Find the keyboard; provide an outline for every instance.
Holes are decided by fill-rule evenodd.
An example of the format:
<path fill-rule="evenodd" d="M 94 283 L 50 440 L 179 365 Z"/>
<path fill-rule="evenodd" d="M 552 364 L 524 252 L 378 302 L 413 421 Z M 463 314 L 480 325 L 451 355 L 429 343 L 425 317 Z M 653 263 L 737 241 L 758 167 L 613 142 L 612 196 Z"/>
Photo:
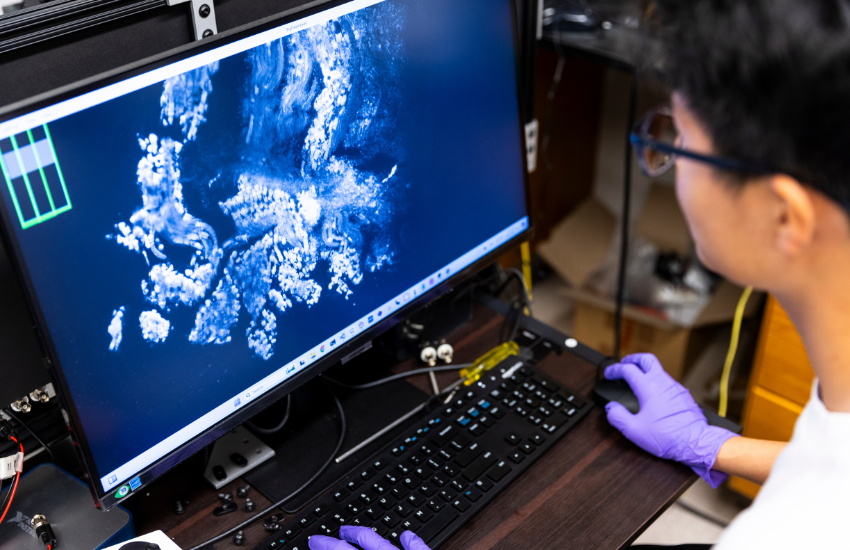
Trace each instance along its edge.
<path fill-rule="evenodd" d="M 338 536 L 341 525 L 367 526 L 400 548 L 400 536 L 406 529 L 417 533 L 433 550 L 440 546 L 526 470 L 584 417 L 592 407 L 591 403 L 533 368 L 533 363 L 554 350 L 553 344 L 524 330 L 520 337 L 526 345 L 518 357 L 510 357 L 483 375 L 479 381 L 469 386 L 462 385 L 451 400 L 410 427 L 409 436 L 388 446 L 374 455 L 309 508 L 280 523 L 280 529 L 255 549 L 262 550 L 308 550 L 307 540 L 314 535 Z"/>

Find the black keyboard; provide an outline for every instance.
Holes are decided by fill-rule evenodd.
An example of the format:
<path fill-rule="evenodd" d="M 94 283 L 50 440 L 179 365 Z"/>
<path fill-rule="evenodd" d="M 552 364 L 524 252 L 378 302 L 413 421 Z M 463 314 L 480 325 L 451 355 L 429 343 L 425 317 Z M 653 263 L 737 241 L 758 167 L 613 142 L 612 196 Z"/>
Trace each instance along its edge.
<path fill-rule="evenodd" d="M 368 526 L 400 548 L 400 534 L 407 530 L 415 532 L 433 549 L 441 545 L 528 468 L 588 413 L 592 405 L 573 391 L 536 372 L 530 364 L 553 349 L 551 342 L 539 340 L 533 350 L 503 361 L 471 386 L 461 386 L 451 401 L 411 427 L 410 437 L 384 448 L 310 508 L 283 522 L 280 530 L 256 548 L 260 550 L 308 550 L 307 539 L 313 535 L 338 536 L 340 525 Z"/>

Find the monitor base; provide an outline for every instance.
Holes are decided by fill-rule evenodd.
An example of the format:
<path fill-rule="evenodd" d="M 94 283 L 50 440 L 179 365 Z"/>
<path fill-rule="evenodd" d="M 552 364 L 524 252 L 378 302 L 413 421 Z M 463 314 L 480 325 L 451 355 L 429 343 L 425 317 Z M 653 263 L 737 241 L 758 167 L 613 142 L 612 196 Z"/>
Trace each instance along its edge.
<path fill-rule="evenodd" d="M 204 476 L 210 484 L 219 489 L 274 457 L 275 451 L 264 443 L 255 435 L 243 426 L 239 426 L 219 439 L 213 444 L 208 463 Z"/>
<path fill-rule="evenodd" d="M 261 440 L 274 450 L 276 456 L 242 477 L 254 488 L 274 503 L 280 501 L 310 478 L 330 456 L 339 437 L 339 422 L 331 391 L 340 398 L 346 418 L 347 428 L 341 453 L 371 436 L 424 401 L 428 395 L 402 380 L 366 390 L 354 391 L 335 386 L 318 379 L 292 392 L 292 410 L 289 423 L 279 434 L 260 436 Z M 307 489 L 294 497 L 282 507 L 288 510 L 297 509 L 314 498 L 316 494 L 362 463 L 364 459 L 401 433 L 406 426 L 400 426 L 339 463 L 334 463 Z M 355 370 L 361 372 L 375 354 L 367 353 L 354 361 L 334 371 Z M 372 380 L 384 376 L 372 375 L 361 380 Z M 386 375 L 392 374 L 383 369 Z"/>

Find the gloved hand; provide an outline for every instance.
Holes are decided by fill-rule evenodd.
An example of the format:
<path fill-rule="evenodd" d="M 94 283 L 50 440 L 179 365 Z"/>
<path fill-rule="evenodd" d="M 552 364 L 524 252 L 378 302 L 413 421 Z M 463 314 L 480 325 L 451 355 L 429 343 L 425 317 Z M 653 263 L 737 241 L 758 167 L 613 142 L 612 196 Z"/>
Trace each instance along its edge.
<path fill-rule="evenodd" d="M 341 540 L 331 537 L 318 535 L 310 537 L 308 545 L 311 550 L 358 550 L 349 543 L 355 543 L 364 550 L 398 550 L 394 545 L 367 527 L 355 526 L 341 526 L 340 533 Z M 401 534 L 400 539 L 404 550 L 430 550 L 421 538 L 410 531 L 406 531 Z"/>
<path fill-rule="evenodd" d="M 624 379 L 635 393 L 640 405 L 640 411 L 633 415 L 621 404 L 612 401 L 606 405 L 607 417 L 610 423 L 627 438 L 646 451 L 658 457 L 677 461 L 687 465 L 714 488 L 720 485 L 729 475 L 712 470 L 718 453 L 723 444 L 737 434 L 719 427 L 709 426 L 704 415 L 688 391 L 665 372 L 657 358 L 651 354 L 635 354 L 624 357 L 620 363 L 609 366 L 605 371 L 605 377 L 611 380 Z"/>

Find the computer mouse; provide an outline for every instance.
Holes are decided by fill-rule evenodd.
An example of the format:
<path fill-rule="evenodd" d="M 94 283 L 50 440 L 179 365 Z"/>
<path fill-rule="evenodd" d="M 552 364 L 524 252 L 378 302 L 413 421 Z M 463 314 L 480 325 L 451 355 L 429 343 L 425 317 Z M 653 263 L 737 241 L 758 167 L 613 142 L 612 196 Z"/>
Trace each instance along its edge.
<path fill-rule="evenodd" d="M 601 379 L 596 382 L 593 392 L 595 401 L 603 406 L 612 401 L 615 401 L 623 405 L 629 411 L 634 414 L 638 413 L 640 409 L 639 401 L 634 393 L 626 382 L 622 380 L 613 380 Z"/>

